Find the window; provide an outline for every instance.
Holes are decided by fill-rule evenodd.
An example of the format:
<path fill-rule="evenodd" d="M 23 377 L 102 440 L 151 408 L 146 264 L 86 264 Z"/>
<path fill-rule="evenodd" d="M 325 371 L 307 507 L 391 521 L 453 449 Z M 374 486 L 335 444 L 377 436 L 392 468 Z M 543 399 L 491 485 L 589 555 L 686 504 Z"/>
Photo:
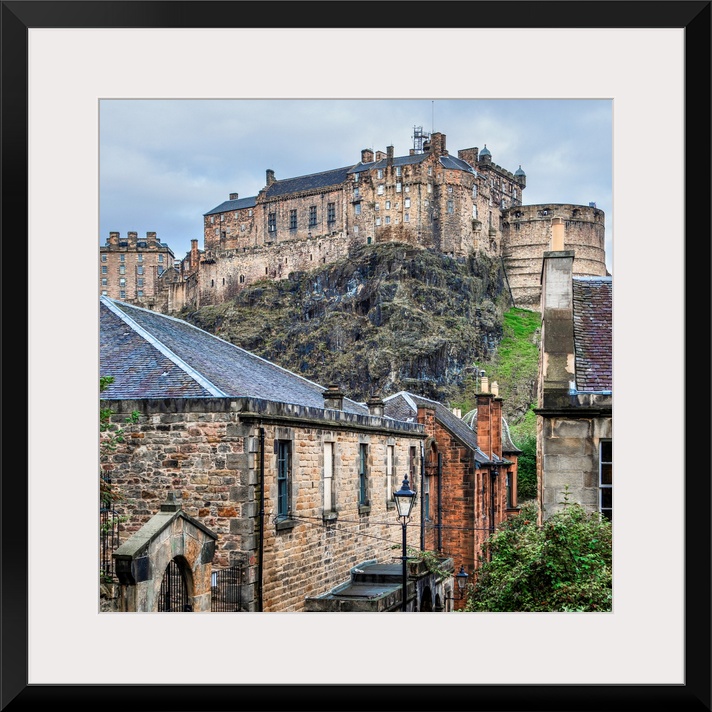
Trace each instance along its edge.
<path fill-rule="evenodd" d="M 158 257 L 158 261 L 159 263 L 163 263 L 164 261 L 164 256 L 163 254 L 159 254 Z"/>
<path fill-rule="evenodd" d="M 214 224 L 214 216 L 211 216 L 210 219 L 210 223 L 213 224 Z"/>
<path fill-rule="evenodd" d="M 297 209 L 291 209 L 289 215 L 289 224 L 290 230 L 297 230 Z"/>
<path fill-rule="evenodd" d="M 309 211 L 309 227 L 313 227 L 317 225 L 317 210 L 316 206 L 310 206 Z"/>
<path fill-rule="evenodd" d="M 278 518 L 286 518 L 290 510 L 290 502 L 289 491 L 291 468 L 291 442 L 284 440 L 277 440 L 277 514 Z"/>
<path fill-rule="evenodd" d="M 507 471 L 505 476 L 506 490 L 506 508 L 510 510 L 513 506 L 513 493 L 512 488 L 513 474 L 511 471 Z"/>
<path fill-rule="evenodd" d="M 276 232 L 276 213 L 273 212 L 268 214 L 268 232 Z"/>
<path fill-rule="evenodd" d="M 354 173 L 353 176 L 353 182 L 359 182 L 360 174 L 358 173 Z"/>
<path fill-rule="evenodd" d="M 137 274 L 142 275 L 144 274 L 144 268 L 142 265 L 138 265 L 140 266 L 137 266 Z"/>
<path fill-rule="evenodd" d="M 390 224 L 391 220 L 390 216 L 386 216 L 385 219 L 385 224 Z"/>
<path fill-rule="evenodd" d="M 400 177 L 402 174 L 402 169 L 400 166 L 396 166 L 396 176 Z"/>
<path fill-rule="evenodd" d="M 424 516 L 426 520 L 430 520 L 430 478 L 425 476 L 423 483 L 423 506 Z"/>
<path fill-rule="evenodd" d="M 356 203 L 354 207 L 355 216 L 356 215 L 360 215 L 361 213 L 361 205 L 360 203 Z"/>
<path fill-rule="evenodd" d="M 387 445 L 386 462 L 386 501 L 392 501 L 394 489 L 393 483 L 394 471 L 394 445 Z"/>
<path fill-rule="evenodd" d="M 452 193 L 453 191 L 453 187 L 452 185 L 448 185 L 447 190 L 448 193 Z"/>
<path fill-rule="evenodd" d="M 404 222 L 409 222 L 409 213 L 405 213 L 404 216 Z"/>
<path fill-rule="evenodd" d="M 411 489 L 415 490 L 416 470 L 416 447 L 412 446 L 409 452 L 409 477 Z"/>
<path fill-rule="evenodd" d="M 107 256 L 106 254 L 102 254 L 101 256 L 101 260 L 102 262 L 106 262 L 107 260 Z"/>
<path fill-rule="evenodd" d="M 101 281 L 101 286 L 104 287 L 108 286 L 108 282 L 107 278 L 102 278 Z"/>
<path fill-rule="evenodd" d="M 386 202 L 385 200 L 385 208 L 386 210 L 390 210 L 391 206 L 391 201 L 387 200 Z"/>
<path fill-rule="evenodd" d="M 381 210 L 380 209 L 380 205 L 379 203 L 375 203 L 374 205 L 374 209 L 377 211 Z"/>
<path fill-rule="evenodd" d="M 517 199 L 517 190 L 515 187 L 512 192 L 513 201 Z"/>
<path fill-rule="evenodd" d="M 396 185 L 396 192 L 401 192 L 402 188 L 402 184 L 401 182 L 397 182 Z"/>
<path fill-rule="evenodd" d="M 410 188 L 410 186 L 409 185 L 405 185 L 404 190 L 407 194 L 409 192 Z"/>
<path fill-rule="evenodd" d="M 377 179 L 383 179 L 383 169 L 377 169 Z"/>
<path fill-rule="evenodd" d="M 429 166 L 428 169 L 428 175 L 431 176 L 432 176 L 432 166 Z"/>
<path fill-rule="evenodd" d="M 107 296 L 108 294 L 109 293 L 105 290 L 102 290 L 101 294 L 104 296 Z"/>
<path fill-rule="evenodd" d="M 248 217 L 252 217 L 253 215 L 253 211 L 254 210 L 250 209 L 248 211 Z"/>
<path fill-rule="evenodd" d="M 138 262 L 143 262 L 143 255 L 142 253 L 138 253 L 137 258 Z"/>
<path fill-rule="evenodd" d="M 384 191 L 384 186 L 383 184 L 379 184 L 377 188 L 377 194 L 379 195 L 383 195 Z"/>
<path fill-rule="evenodd" d="M 473 219 L 477 219 L 478 217 L 477 205 L 473 205 L 472 210 L 472 215 Z"/>
<path fill-rule="evenodd" d="M 122 254 L 120 256 L 120 262 L 125 262 L 125 256 L 126 255 Z"/>
<path fill-rule="evenodd" d="M 139 297 L 143 297 L 144 295 L 144 294 L 143 290 L 138 290 L 137 292 L 137 296 Z"/>
<path fill-rule="evenodd" d="M 353 190 L 353 199 L 355 200 L 359 198 L 360 196 L 360 191 L 358 187 L 355 187 Z"/>
<path fill-rule="evenodd" d="M 126 298 L 126 292 L 123 290 L 121 290 L 120 293 L 120 299 L 122 299 L 122 300 Z"/>
<path fill-rule="evenodd" d="M 102 274 L 106 274 L 108 273 L 108 269 L 107 265 L 102 265 L 101 268 L 101 272 Z"/>
<path fill-rule="evenodd" d="M 355 225 L 353 229 L 354 233 L 354 234 L 358 234 L 359 230 L 359 226 L 357 225 Z"/>
<path fill-rule="evenodd" d="M 360 444 L 359 449 L 359 505 L 368 505 L 368 483 L 367 479 L 368 473 L 367 467 L 368 451 L 368 444 Z"/>
<path fill-rule="evenodd" d="M 144 279 L 142 278 L 138 278 L 137 281 L 137 287 L 142 288 L 144 285 Z"/>
<path fill-rule="evenodd" d="M 452 200 L 448 200 L 447 203 L 447 211 L 450 215 L 454 213 L 454 203 Z"/>
<path fill-rule="evenodd" d="M 406 197 L 404 201 L 404 208 L 408 209 L 409 208 L 410 208 L 411 203 L 411 199 L 408 197 Z"/>
<path fill-rule="evenodd" d="M 376 217 L 376 226 L 380 226 L 381 224 L 381 217 Z"/>
<path fill-rule="evenodd" d="M 428 183 L 427 186 L 427 192 L 428 194 L 432 193 L 432 184 Z"/>
<path fill-rule="evenodd" d="M 327 203 L 327 223 L 333 223 L 336 221 L 335 208 L 335 203 Z"/>
<path fill-rule="evenodd" d="M 162 267 L 158 267 L 158 272 L 157 270 L 158 276 L 160 276 L 164 273 L 164 269 Z"/>
<path fill-rule="evenodd" d="M 612 441 L 608 440 L 606 441 L 601 441 L 599 445 L 599 510 L 603 516 L 612 521 Z"/>
<path fill-rule="evenodd" d="M 126 270 L 126 268 L 124 264 L 121 264 L 119 267 L 119 274 L 125 274 Z"/>
<path fill-rule="evenodd" d="M 120 287 L 124 287 L 126 286 L 126 282 L 125 278 L 120 278 L 119 281 L 119 285 Z"/>
<path fill-rule="evenodd" d="M 478 194 L 478 188 L 476 184 L 474 184 L 472 190 L 472 195 L 473 199 L 476 199 Z"/>
<path fill-rule="evenodd" d="M 335 507 L 334 490 L 333 483 L 334 461 L 334 442 L 324 442 L 324 468 L 323 475 L 324 479 L 323 506 L 324 513 L 334 512 Z"/>

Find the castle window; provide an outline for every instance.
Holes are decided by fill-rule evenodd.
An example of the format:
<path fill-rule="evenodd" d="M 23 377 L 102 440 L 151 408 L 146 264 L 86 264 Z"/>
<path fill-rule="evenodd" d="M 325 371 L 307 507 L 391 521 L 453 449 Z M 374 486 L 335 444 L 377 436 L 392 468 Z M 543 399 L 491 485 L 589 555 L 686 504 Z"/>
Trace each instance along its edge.
<path fill-rule="evenodd" d="M 397 182 L 396 185 L 396 192 L 401 192 L 402 188 L 402 184 L 401 182 Z"/>
<path fill-rule="evenodd" d="M 390 216 L 386 216 L 385 219 L 385 224 L 390 224 L 391 220 Z"/>
<path fill-rule="evenodd" d="M 137 258 L 138 262 L 143 262 L 143 255 L 142 253 L 138 253 Z"/>
<path fill-rule="evenodd" d="M 224 222 L 225 216 L 224 214 L 220 214 L 220 222 Z"/>
<path fill-rule="evenodd" d="M 408 196 L 404 201 L 404 208 L 410 208 L 411 202 L 410 198 Z"/>
<path fill-rule="evenodd" d="M 107 278 L 102 278 L 101 281 L 101 286 L 108 286 L 108 282 Z"/>
<path fill-rule="evenodd" d="M 327 223 L 333 223 L 336 221 L 335 208 L 335 203 L 327 203 Z"/>
<path fill-rule="evenodd" d="M 433 184 L 429 183 L 427 185 L 427 192 L 428 194 L 432 193 L 432 185 Z"/>
<path fill-rule="evenodd" d="M 334 512 L 335 494 L 333 485 L 334 463 L 334 442 L 324 442 L 324 449 L 323 487 L 323 505 L 324 513 Z"/>
<path fill-rule="evenodd" d="M 120 292 L 120 299 L 122 299 L 122 300 L 126 298 L 126 292 L 122 290 Z"/>
<path fill-rule="evenodd" d="M 376 226 L 380 226 L 381 224 L 381 217 L 376 217 Z"/>
<path fill-rule="evenodd" d="M 289 226 L 290 230 L 297 230 L 297 209 L 291 209 L 289 215 Z"/>
<path fill-rule="evenodd" d="M 122 254 L 120 256 L 120 262 L 125 262 L 125 256 L 126 255 Z"/>
<path fill-rule="evenodd" d="M 370 236 L 368 237 L 367 238 L 367 244 L 369 244 L 369 246 L 372 242 L 372 237 Z"/>
<path fill-rule="evenodd" d="M 119 274 L 125 274 L 125 272 L 126 268 L 124 264 L 121 264 L 119 267 Z"/>
<path fill-rule="evenodd" d="M 358 187 L 355 187 L 353 190 L 353 197 L 354 199 L 358 199 L 360 196 L 360 192 Z"/>
<path fill-rule="evenodd" d="M 253 211 L 254 210 L 250 209 L 248 211 L 248 217 L 252 217 L 253 215 Z"/>
<path fill-rule="evenodd" d="M 477 205 L 473 205 L 472 211 L 472 215 L 473 219 L 477 219 L 478 217 Z"/>
<path fill-rule="evenodd" d="M 360 203 L 356 203 L 354 206 L 354 209 L 355 215 L 360 215 L 361 213 L 361 205 Z"/>
<path fill-rule="evenodd" d="M 214 216 L 211 216 L 210 219 L 210 223 L 213 224 L 214 224 Z"/>
<path fill-rule="evenodd" d="M 385 203 L 385 208 L 386 210 L 390 210 L 391 206 L 391 201 L 388 201 L 388 199 Z"/>
<path fill-rule="evenodd" d="M 224 240 L 225 240 L 226 236 L 226 231 L 222 231 L 221 234 L 221 239 Z"/>
<path fill-rule="evenodd" d="M 374 206 L 374 210 L 379 211 L 380 209 L 380 205 L 379 203 L 375 203 Z"/>
<path fill-rule="evenodd" d="M 107 296 L 108 294 L 107 290 L 102 290 L 101 294 L 104 296 Z"/>
<path fill-rule="evenodd" d="M 125 287 L 126 285 L 126 279 L 124 278 L 120 278 L 119 281 L 119 286 L 121 287 Z"/>
<path fill-rule="evenodd" d="M 473 199 L 477 198 L 478 192 L 478 188 L 476 184 L 474 184 L 472 190 L 472 195 Z"/>
<path fill-rule="evenodd" d="M 378 169 L 377 172 L 377 179 L 383 179 L 383 169 Z"/>
<path fill-rule="evenodd" d="M 358 234 L 359 230 L 359 226 L 357 225 L 356 224 L 353 228 L 353 230 L 354 234 Z"/>
<path fill-rule="evenodd" d="M 164 272 L 165 271 L 162 267 L 158 267 L 158 276 L 161 276 Z"/>
<path fill-rule="evenodd" d="M 241 224 L 240 227 L 240 231 L 243 232 L 245 231 L 245 224 Z"/>
<path fill-rule="evenodd" d="M 454 203 L 452 200 L 448 200 L 447 203 L 447 212 L 450 214 L 454 213 Z"/>
<path fill-rule="evenodd" d="M 245 277 L 244 275 L 240 275 L 239 278 L 239 283 L 241 284 L 245 282 Z"/>
<path fill-rule="evenodd" d="M 102 262 L 106 262 L 107 260 L 107 256 L 106 254 L 102 254 L 101 256 L 101 260 Z"/>
<path fill-rule="evenodd" d="M 409 192 L 410 188 L 410 186 L 409 185 L 405 185 L 404 190 L 407 194 Z"/>
<path fill-rule="evenodd" d="M 219 236 L 220 232 L 219 228 L 215 228 L 214 231 L 214 235 Z"/>
<path fill-rule="evenodd" d="M 405 213 L 404 216 L 404 222 L 409 222 L 409 213 Z"/>
<path fill-rule="evenodd" d="M 517 199 L 517 190 L 515 187 L 512 192 L 513 201 Z"/>
<path fill-rule="evenodd" d="M 447 190 L 448 193 L 452 193 L 453 191 L 453 187 L 452 185 L 448 185 Z"/>
<path fill-rule="evenodd" d="M 354 183 L 359 182 L 360 174 L 358 173 L 354 173 L 353 176 L 353 181 Z"/>
<path fill-rule="evenodd" d="M 514 223 L 514 229 L 515 231 L 519 231 L 520 229 L 520 223 L 516 222 L 518 223 Z"/>
<path fill-rule="evenodd" d="M 276 213 L 273 212 L 268 214 L 268 232 L 276 232 Z"/>
<path fill-rule="evenodd" d="M 137 292 L 137 296 L 139 297 L 143 297 L 144 295 L 144 294 L 143 290 L 138 290 Z"/>
<path fill-rule="evenodd" d="M 137 274 L 142 275 L 144 274 L 144 268 L 142 265 L 138 265 L 140 266 L 137 266 Z"/>
<path fill-rule="evenodd" d="M 144 285 L 144 279 L 142 278 L 138 278 L 137 281 L 137 286 L 139 287 L 143 287 Z"/>
<path fill-rule="evenodd" d="M 158 257 L 158 261 L 159 263 L 163 263 L 164 259 L 164 255 L 163 254 L 159 254 Z"/>
<path fill-rule="evenodd" d="M 428 169 L 428 175 L 431 176 L 433 171 L 432 166 L 429 166 Z"/>
<path fill-rule="evenodd" d="M 400 166 L 396 166 L 396 176 L 400 177 L 402 174 L 402 169 Z"/>
<path fill-rule="evenodd" d="M 383 195 L 384 191 L 384 186 L 383 184 L 379 184 L 377 188 L 377 194 L 379 195 Z"/>
<path fill-rule="evenodd" d="M 108 273 L 108 269 L 107 265 L 102 265 L 101 268 L 101 272 L 102 274 L 106 274 Z"/>

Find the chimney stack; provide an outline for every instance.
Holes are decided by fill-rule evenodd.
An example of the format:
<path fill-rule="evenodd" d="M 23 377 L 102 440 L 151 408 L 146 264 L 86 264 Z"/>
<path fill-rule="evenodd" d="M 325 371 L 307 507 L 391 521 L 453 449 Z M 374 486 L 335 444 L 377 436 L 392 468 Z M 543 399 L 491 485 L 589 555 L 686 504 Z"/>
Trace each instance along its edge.
<path fill-rule="evenodd" d="M 266 186 L 268 187 L 272 185 L 275 181 L 275 175 L 274 170 L 270 169 L 266 169 Z"/>
<path fill-rule="evenodd" d="M 229 196 L 229 200 L 237 200 L 239 195 L 236 191 L 235 193 L 230 193 Z"/>
<path fill-rule="evenodd" d="M 369 399 L 367 404 L 369 411 L 370 415 L 381 417 L 384 415 L 384 401 L 378 397 L 374 395 Z"/>
<path fill-rule="evenodd" d="M 556 252 L 564 250 L 564 220 L 559 217 L 554 217 L 552 220 L 552 239 L 551 250 Z"/>
<path fill-rule="evenodd" d="M 330 384 L 323 394 L 324 398 L 324 406 L 326 409 L 343 410 L 343 401 L 344 395 L 336 384 Z"/>

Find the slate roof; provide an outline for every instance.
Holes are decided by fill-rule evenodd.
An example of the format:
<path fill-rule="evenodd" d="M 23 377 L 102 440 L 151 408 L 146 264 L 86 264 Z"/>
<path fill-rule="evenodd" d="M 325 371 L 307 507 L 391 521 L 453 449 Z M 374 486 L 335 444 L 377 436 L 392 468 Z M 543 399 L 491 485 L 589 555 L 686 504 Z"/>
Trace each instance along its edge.
<path fill-rule="evenodd" d="M 204 216 L 239 210 L 247 208 L 254 208 L 256 204 L 256 196 L 241 198 L 234 200 L 229 200 L 222 203 L 208 212 L 204 213 Z"/>
<path fill-rule="evenodd" d="M 325 388 L 179 319 L 101 296 L 100 301 L 100 375 L 114 377 L 115 381 L 101 395 L 102 399 L 179 398 L 222 397 L 248 397 L 323 409 Z M 368 416 L 367 405 L 344 398 L 344 412 Z"/>
<path fill-rule="evenodd" d="M 436 401 L 404 391 L 402 391 L 384 399 L 384 414 L 388 417 L 409 422 L 416 422 L 418 405 L 434 408 L 436 420 L 464 444 L 474 451 L 476 459 L 480 464 L 487 464 L 491 462 L 490 458 L 478 447 L 476 433 L 471 427 L 442 404 Z"/>
<path fill-rule="evenodd" d="M 326 188 L 343 184 L 347 179 L 350 167 L 351 166 L 303 176 L 276 181 L 266 189 L 265 193 L 267 198 L 272 198 L 310 190 Z"/>
<path fill-rule="evenodd" d="M 576 389 L 580 392 L 612 392 L 612 277 L 573 277 L 573 307 Z"/>

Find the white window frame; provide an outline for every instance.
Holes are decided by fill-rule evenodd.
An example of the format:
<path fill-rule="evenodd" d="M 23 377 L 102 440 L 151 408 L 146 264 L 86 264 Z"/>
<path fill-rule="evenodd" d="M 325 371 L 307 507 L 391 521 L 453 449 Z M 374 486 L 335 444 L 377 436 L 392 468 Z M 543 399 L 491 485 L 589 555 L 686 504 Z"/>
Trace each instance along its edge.
<path fill-rule="evenodd" d="M 334 442 L 326 441 L 324 445 L 323 491 L 323 509 L 325 514 L 335 512 L 334 470 L 335 461 L 334 454 L 335 449 Z"/>
<path fill-rule="evenodd" d="M 612 440 L 608 439 L 604 439 L 599 442 L 599 485 L 598 510 L 602 515 L 604 511 L 610 511 L 610 518 L 612 521 L 612 475 L 613 463 Z M 603 508 L 603 490 L 610 490 L 611 500 L 611 506 Z M 610 483 L 604 483 L 604 466 L 610 465 Z M 603 450 L 605 446 L 609 446 L 611 450 L 610 460 L 604 460 Z"/>
<path fill-rule="evenodd" d="M 395 445 L 387 445 L 386 452 L 386 501 L 393 501 L 395 466 Z"/>

